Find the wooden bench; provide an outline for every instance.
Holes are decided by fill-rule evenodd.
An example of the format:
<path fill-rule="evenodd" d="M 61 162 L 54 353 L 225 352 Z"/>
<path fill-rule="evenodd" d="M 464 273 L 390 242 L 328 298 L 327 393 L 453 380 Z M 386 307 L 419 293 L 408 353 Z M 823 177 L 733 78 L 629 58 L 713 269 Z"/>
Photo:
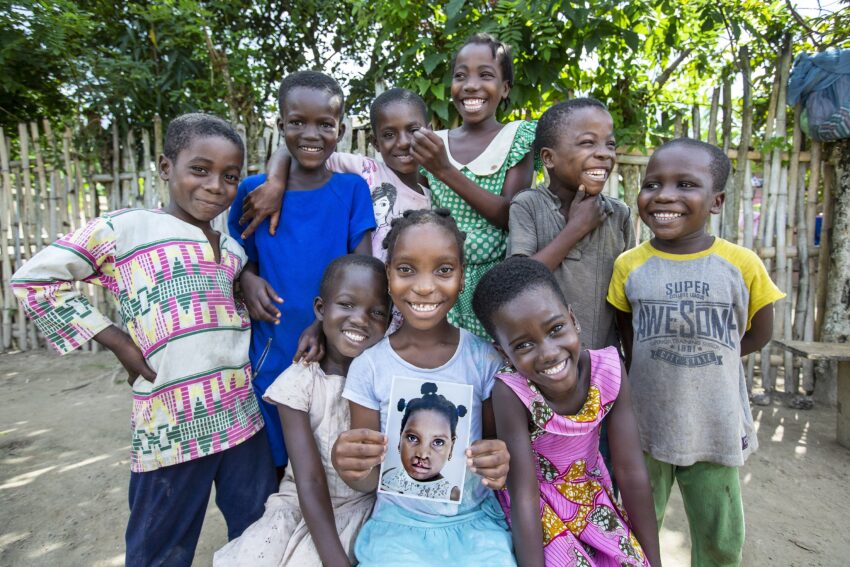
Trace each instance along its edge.
<path fill-rule="evenodd" d="M 838 362 L 837 383 L 837 439 L 839 444 L 850 449 L 850 343 L 831 343 L 796 341 L 780 339 L 773 339 L 773 344 L 794 354 L 812 360 L 833 360 Z"/>

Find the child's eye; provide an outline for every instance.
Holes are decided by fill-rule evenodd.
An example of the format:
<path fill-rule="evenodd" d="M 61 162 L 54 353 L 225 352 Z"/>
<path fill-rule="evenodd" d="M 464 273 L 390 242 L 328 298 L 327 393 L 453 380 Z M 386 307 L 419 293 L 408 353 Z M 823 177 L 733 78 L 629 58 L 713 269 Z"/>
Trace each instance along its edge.
<path fill-rule="evenodd" d="M 463 80 L 466 76 L 465 74 L 461 72 L 458 72 L 453 75 L 454 80 Z"/>
<path fill-rule="evenodd" d="M 406 434 L 405 436 L 405 440 L 409 443 L 414 443 L 418 442 L 418 439 L 416 435 L 412 434 Z"/>
<path fill-rule="evenodd" d="M 440 448 L 444 447 L 446 443 L 445 440 L 441 439 L 436 439 L 433 441 L 433 445 L 438 448 Z"/>
<path fill-rule="evenodd" d="M 304 123 L 300 120 L 292 120 L 288 121 L 289 126 L 298 127 L 300 126 Z"/>
<path fill-rule="evenodd" d="M 327 122 L 326 122 L 322 124 L 322 127 L 326 129 L 331 129 L 335 128 L 335 124 Z"/>
<path fill-rule="evenodd" d="M 455 269 L 451 266 L 442 266 L 436 271 L 441 275 L 446 275 L 451 274 L 454 270 Z"/>
<path fill-rule="evenodd" d="M 416 127 L 411 127 L 407 130 L 411 133 L 414 133 L 418 131 L 423 127 L 420 126 L 414 126 Z"/>
<path fill-rule="evenodd" d="M 558 333 L 564 328 L 564 324 L 557 324 L 552 327 L 551 332 L 549 333 L 553 335 Z"/>
<path fill-rule="evenodd" d="M 372 315 L 378 318 L 382 319 L 386 316 L 386 312 L 382 310 L 372 310 Z"/>
<path fill-rule="evenodd" d="M 382 137 L 385 139 L 391 139 L 394 137 L 394 133 L 392 132 L 385 132 Z"/>
<path fill-rule="evenodd" d="M 402 265 L 397 267 L 397 272 L 404 274 L 408 274 L 413 273 L 413 271 L 412 267 L 406 265 Z"/>
<path fill-rule="evenodd" d="M 518 344 L 513 348 L 518 351 L 525 350 L 526 350 L 532 347 L 532 343 L 530 341 L 526 341 Z"/>
<path fill-rule="evenodd" d="M 607 144 L 609 148 L 616 149 L 616 145 L 617 146 L 615 141 L 608 141 Z"/>
<path fill-rule="evenodd" d="M 195 173 L 202 174 L 206 174 L 207 170 L 204 168 L 200 166 L 190 166 L 190 170 L 194 172 Z"/>
<path fill-rule="evenodd" d="M 679 183 L 679 187 L 686 188 L 690 188 L 695 187 L 695 184 L 692 183 L 687 181 L 683 181 Z"/>
<path fill-rule="evenodd" d="M 337 305 L 345 309 L 350 309 L 353 305 L 349 302 L 337 302 Z"/>
<path fill-rule="evenodd" d="M 226 174 L 225 177 L 224 175 L 225 179 L 228 183 L 238 183 L 239 179 L 238 175 Z"/>
<path fill-rule="evenodd" d="M 654 190 L 658 188 L 660 184 L 653 182 L 647 182 L 642 186 L 642 190 Z"/>

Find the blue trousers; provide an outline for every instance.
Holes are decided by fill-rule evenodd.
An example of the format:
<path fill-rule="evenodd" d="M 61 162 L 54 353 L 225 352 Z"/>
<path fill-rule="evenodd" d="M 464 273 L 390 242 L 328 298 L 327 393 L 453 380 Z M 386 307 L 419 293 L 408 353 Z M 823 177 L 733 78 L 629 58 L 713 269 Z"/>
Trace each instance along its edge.
<path fill-rule="evenodd" d="M 127 567 L 166 566 L 170 567 L 191 566 L 205 515 L 213 483 L 216 488 L 216 503 L 225 518 L 229 539 L 235 539 L 251 524 L 263 515 L 265 500 L 278 489 L 271 458 L 264 432 L 260 431 L 243 443 L 213 455 L 143 473 L 131 472 L 129 491 L 130 516 L 125 536 Z"/>

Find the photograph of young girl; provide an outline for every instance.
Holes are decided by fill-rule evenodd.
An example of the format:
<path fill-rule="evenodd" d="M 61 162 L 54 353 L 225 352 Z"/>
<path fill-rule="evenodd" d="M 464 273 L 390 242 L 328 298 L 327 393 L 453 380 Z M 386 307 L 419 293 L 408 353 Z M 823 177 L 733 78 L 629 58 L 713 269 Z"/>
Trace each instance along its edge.
<path fill-rule="evenodd" d="M 388 453 L 381 470 L 379 491 L 435 501 L 459 503 L 466 470 L 464 452 L 469 443 L 470 416 L 467 408 L 471 408 L 473 391 L 470 385 L 397 377 L 393 378 L 390 413 L 388 417 L 387 431 L 389 436 Z"/>

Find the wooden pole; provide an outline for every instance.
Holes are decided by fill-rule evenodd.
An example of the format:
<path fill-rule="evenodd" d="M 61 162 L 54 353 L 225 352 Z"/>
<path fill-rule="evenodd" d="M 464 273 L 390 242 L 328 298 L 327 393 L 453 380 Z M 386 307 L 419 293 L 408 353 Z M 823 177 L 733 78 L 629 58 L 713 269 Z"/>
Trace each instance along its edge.
<path fill-rule="evenodd" d="M 760 217 L 757 235 L 756 239 L 758 246 L 762 246 L 764 242 L 770 197 L 768 190 L 770 182 L 772 152 L 767 151 L 763 151 L 763 162 L 762 167 L 763 173 L 762 196 L 760 210 Z M 773 136 L 776 111 L 777 107 L 778 99 L 779 84 L 781 80 L 781 64 L 778 64 L 776 68 L 768 109 L 767 119 L 765 125 L 764 142 L 770 142 Z M 777 56 L 777 64 L 781 57 Z"/>
<path fill-rule="evenodd" d="M 111 193 L 108 200 L 108 204 L 109 210 L 114 211 L 122 208 L 120 174 L 120 150 L 118 126 L 117 121 L 113 121 L 112 126 L 112 149 L 113 153 L 112 158 L 112 173 L 113 177 Z"/>
<path fill-rule="evenodd" d="M 835 167 L 829 163 L 824 163 L 823 170 L 823 208 L 818 259 L 815 336 L 818 341 L 822 340 L 826 301 L 828 278 L 830 241 L 832 227 L 833 195 L 833 189 L 835 185 Z"/>
<path fill-rule="evenodd" d="M 719 103 L 721 90 L 718 88 L 714 88 L 712 92 L 707 138 L 707 142 L 712 145 L 717 145 L 717 122 Z"/>
<path fill-rule="evenodd" d="M 157 114 L 154 118 L 154 168 L 156 172 L 155 178 L 157 183 L 160 205 L 164 207 L 169 201 L 169 194 L 165 183 L 159 175 L 159 161 L 160 157 L 163 153 L 163 131 L 161 117 Z"/>
<path fill-rule="evenodd" d="M 30 236 L 31 225 L 30 224 L 30 217 L 33 207 L 31 185 L 29 153 L 29 138 L 25 123 L 19 123 L 19 139 L 21 155 L 21 170 L 23 185 L 19 182 L 19 198 L 21 203 L 20 212 L 20 220 L 23 236 L 23 241 L 24 245 L 23 249 L 22 258 L 30 258 L 33 254 L 32 240 Z"/>
<path fill-rule="evenodd" d="M 34 241 L 36 252 L 40 250 L 45 246 L 44 233 L 44 211 L 49 208 L 49 200 L 47 199 L 48 187 L 44 163 L 42 155 L 40 139 L 37 123 L 31 121 L 30 126 L 32 146 L 35 154 L 38 184 L 33 186 L 35 234 Z"/>
<path fill-rule="evenodd" d="M 801 199 L 799 176 L 799 158 L 802 135 L 800 123 L 801 105 L 797 104 L 794 112 L 791 156 L 785 185 L 780 183 L 777 218 L 777 279 L 780 287 L 788 296 L 780 304 L 782 322 L 781 326 L 782 338 L 792 340 L 792 309 L 794 302 L 792 280 L 793 260 L 789 266 L 785 244 L 793 242 L 793 228 L 795 224 L 796 203 Z M 791 351 L 783 350 L 785 375 L 784 384 L 784 392 L 797 394 L 799 387 L 798 376 L 794 369 Z M 805 241 L 805 229 L 801 238 Z"/>
<path fill-rule="evenodd" d="M 692 117 L 691 121 L 692 131 L 692 135 L 693 139 L 697 140 L 701 140 L 701 114 L 700 109 L 698 104 L 694 103 L 692 106 Z"/>
<path fill-rule="evenodd" d="M 733 118 L 732 103 L 732 86 L 731 81 L 727 79 L 723 84 L 723 109 L 722 130 L 723 150 L 728 153 L 731 142 L 732 122 Z M 746 64 L 747 72 L 744 74 L 745 84 L 749 78 L 749 63 L 747 60 Z M 742 49 L 748 54 L 748 49 L 745 45 Z"/>
<path fill-rule="evenodd" d="M 781 274 L 780 270 L 785 268 L 785 230 L 787 206 L 787 186 L 783 186 L 783 175 L 787 181 L 787 170 L 782 167 L 781 148 L 775 147 L 771 153 L 770 172 L 770 183 L 768 188 L 769 202 L 763 242 L 765 246 L 772 246 L 774 237 L 774 230 L 776 230 L 777 247 L 780 252 L 777 256 L 777 276 Z M 781 135 L 786 131 L 786 110 L 785 95 L 791 60 L 790 35 L 785 34 L 778 69 L 779 87 L 776 97 L 775 120 L 774 132 Z M 762 351 L 762 378 L 765 394 L 769 395 L 775 390 L 775 371 L 770 368 L 769 358 L 772 348 L 769 342 Z M 773 336 L 777 338 L 784 336 L 784 315 L 774 319 Z M 784 277 L 776 277 L 776 283 L 780 289 L 785 287 Z M 768 259 L 765 263 L 769 273 L 771 263 Z"/>
<path fill-rule="evenodd" d="M 148 130 L 143 130 L 142 135 L 142 145 L 143 149 L 142 162 L 144 184 L 143 207 L 147 209 L 157 208 L 157 192 L 154 188 L 154 176 L 151 167 L 154 160 L 151 154 L 150 134 Z"/>
<path fill-rule="evenodd" d="M 11 314 L 16 302 L 10 286 L 12 270 L 12 264 L 9 251 L 10 245 L 9 239 L 12 215 L 12 185 L 6 139 L 4 131 L 0 128 L 0 170 L 2 174 L 2 193 L 0 193 L 0 249 L 0 267 L 2 271 L 3 291 L 2 303 L 3 307 L 0 331 L 0 336 L 3 340 L 0 344 L 0 352 L 4 352 L 12 347 L 12 319 Z M 23 310 L 19 308 L 19 316 Z"/>
<path fill-rule="evenodd" d="M 748 46 L 742 46 L 739 51 L 738 63 L 742 77 L 743 94 L 742 99 L 742 111 L 741 132 L 735 167 L 734 180 L 731 187 L 732 193 L 727 195 L 723 219 L 722 236 L 732 242 L 738 242 L 738 224 L 742 198 L 744 210 L 743 221 L 744 241 L 744 247 L 752 247 L 753 241 L 753 195 L 749 162 L 747 157 L 751 141 L 753 118 L 752 89 Z M 724 121 L 727 113 L 724 108 Z M 729 82 L 724 83 L 724 90 Z"/>

